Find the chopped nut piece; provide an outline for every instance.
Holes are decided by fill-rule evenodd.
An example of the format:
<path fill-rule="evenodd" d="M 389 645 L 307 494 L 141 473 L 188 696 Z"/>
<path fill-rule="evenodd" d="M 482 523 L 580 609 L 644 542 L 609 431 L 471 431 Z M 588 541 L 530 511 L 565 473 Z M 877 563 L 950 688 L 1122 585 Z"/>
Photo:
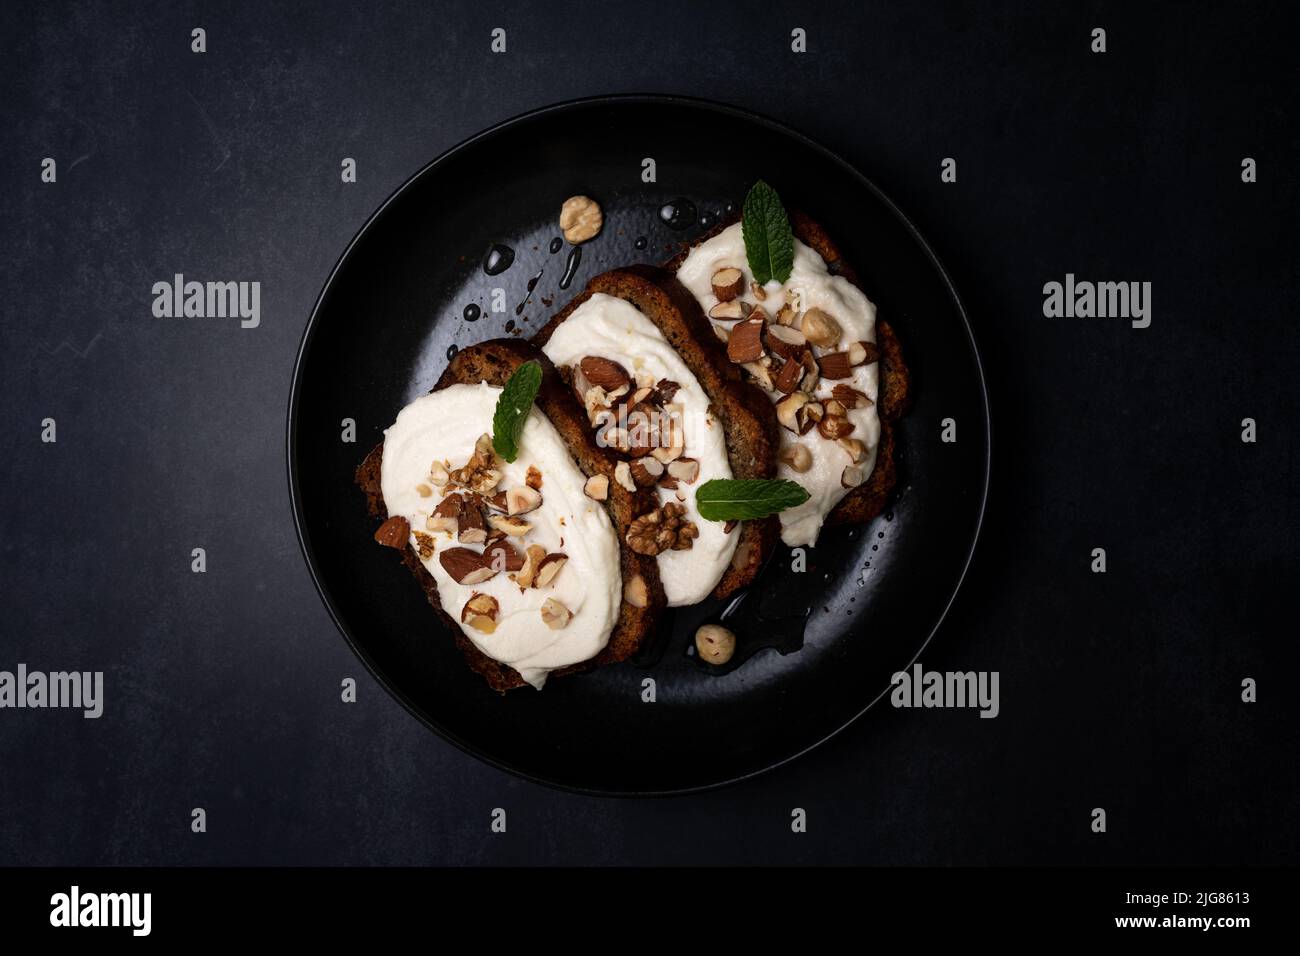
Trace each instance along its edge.
<path fill-rule="evenodd" d="M 499 604 L 494 596 L 477 592 L 473 592 L 461 611 L 461 622 L 483 633 L 493 633 L 496 628 L 499 611 Z"/>
<path fill-rule="evenodd" d="M 466 502 L 465 495 L 458 493 L 453 493 L 446 496 L 435 508 L 433 514 L 441 516 L 454 517 L 459 516 Z"/>
<path fill-rule="evenodd" d="M 560 213 L 559 224 L 566 240 L 575 245 L 585 242 L 593 238 L 600 232 L 603 225 L 603 215 L 600 205 L 594 200 L 584 195 L 576 195 L 565 200 Z"/>
<path fill-rule="evenodd" d="M 866 476 L 864 470 L 860 465 L 854 464 L 850 464 L 844 468 L 841 478 L 841 483 L 844 488 L 853 488 L 862 484 Z"/>
<path fill-rule="evenodd" d="M 801 360 L 805 371 L 801 384 L 802 389 L 811 393 L 816 390 L 820 376 L 820 371 L 818 363 L 811 349 L 804 352 Z"/>
<path fill-rule="evenodd" d="M 640 456 L 647 454 L 659 444 L 658 413 L 653 410 L 635 409 L 627 415 L 628 425 L 626 449 L 629 454 Z"/>
<path fill-rule="evenodd" d="M 648 456 L 631 461 L 629 470 L 634 483 L 641 487 L 648 487 L 655 484 L 663 474 L 665 469 L 664 464 L 653 457 Z"/>
<path fill-rule="evenodd" d="M 724 267 L 713 274 L 711 282 L 713 292 L 720 302 L 728 302 L 735 299 L 740 293 L 744 283 L 743 274 L 740 269 L 733 267 Z"/>
<path fill-rule="evenodd" d="M 448 575 L 459 584 L 470 585 L 488 580 L 498 572 L 485 561 L 482 555 L 470 548 L 454 547 L 439 552 L 439 562 Z"/>
<path fill-rule="evenodd" d="M 802 354 L 806 347 L 806 339 L 804 333 L 796 329 L 780 325 L 771 325 L 766 327 L 764 335 L 764 342 L 771 351 L 786 359 L 799 358 Z"/>
<path fill-rule="evenodd" d="M 653 405 L 652 399 L 655 394 L 655 390 L 653 386 L 642 386 L 632 393 L 627 403 L 629 411 L 629 413 L 639 405 L 648 402 Z"/>
<path fill-rule="evenodd" d="M 626 369 L 619 363 L 604 357 L 596 356 L 586 356 L 579 362 L 579 368 L 592 386 L 602 388 L 607 392 L 629 384 L 631 380 L 630 376 Z"/>
<path fill-rule="evenodd" d="M 374 540 L 383 546 L 401 549 L 406 546 L 410 533 L 409 521 L 404 517 L 400 516 L 391 516 L 381 524 L 374 534 Z"/>
<path fill-rule="evenodd" d="M 476 502 L 466 502 L 462 508 L 458 517 L 459 523 L 458 538 L 462 543 L 481 544 L 486 540 L 486 530 L 482 513 Z"/>
<path fill-rule="evenodd" d="M 415 540 L 417 553 L 421 559 L 430 559 L 434 553 L 436 545 L 435 540 L 431 535 L 421 531 L 416 531 L 412 533 Z"/>
<path fill-rule="evenodd" d="M 853 373 L 853 366 L 848 352 L 825 353 L 820 358 L 820 373 L 822 377 L 832 380 L 850 378 Z"/>
<path fill-rule="evenodd" d="M 523 569 L 524 558 L 507 540 L 496 540 L 489 543 L 483 551 L 483 557 L 486 563 L 497 572 L 517 572 Z"/>
<path fill-rule="evenodd" d="M 656 385 L 656 390 L 659 404 L 664 405 L 671 403 L 680 387 L 678 383 L 668 379 L 661 379 Z"/>
<path fill-rule="evenodd" d="M 489 509 L 498 513 L 505 513 L 508 509 L 508 504 L 506 496 L 506 492 L 502 491 L 489 496 L 484 497 L 483 500 Z"/>
<path fill-rule="evenodd" d="M 775 320 L 779 325 L 793 327 L 798 325 L 800 321 L 800 313 L 788 304 L 784 304 L 776 313 Z"/>
<path fill-rule="evenodd" d="M 535 465 L 529 465 L 526 472 L 525 482 L 528 487 L 540 491 L 543 485 L 543 477 L 541 472 Z"/>
<path fill-rule="evenodd" d="M 729 339 L 729 332 L 724 326 L 713 325 L 713 330 L 716 338 L 725 345 Z"/>
<path fill-rule="evenodd" d="M 832 398 L 823 402 L 826 414 L 827 416 L 846 416 L 847 410 L 843 404 L 836 399 Z"/>
<path fill-rule="evenodd" d="M 625 580 L 623 597 L 625 602 L 636 608 L 646 608 L 649 603 L 649 596 L 648 587 L 643 577 L 637 573 Z"/>
<path fill-rule="evenodd" d="M 779 455 L 780 460 L 790 467 L 794 471 L 798 473 L 806 473 L 812 465 L 812 454 L 806 446 L 799 444 L 795 444 L 782 449 Z"/>
<path fill-rule="evenodd" d="M 745 319 L 733 328 L 727 347 L 728 357 L 731 362 L 741 364 L 758 360 L 763 353 L 762 334 L 765 327 L 761 319 Z"/>
<path fill-rule="evenodd" d="M 609 480 L 606 475 L 600 474 L 589 476 L 584 486 L 584 493 L 589 497 L 597 501 L 607 501 L 608 493 Z"/>
<path fill-rule="evenodd" d="M 600 417 L 601 411 L 607 411 L 609 404 L 608 396 L 604 388 L 600 386 L 590 386 L 582 397 L 582 400 L 590 422 L 594 425 Z"/>
<path fill-rule="evenodd" d="M 764 287 L 756 281 L 752 281 L 751 284 L 751 293 L 758 302 L 764 302 L 767 298 L 767 293 Z"/>
<path fill-rule="evenodd" d="M 830 414 L 825 414 L 817 423 L 818 432 L 822 437 L 832 440 L 845 438 L 853 432 L 855 426 L 843 416 Z"/>
<path fill-rule="evenodd" d="M 729 534 L 732 532 L 739 523 L 736 519 L 730 519 L 725 522 L 723 528 L 724 533 Z"/>
<path fill-rule="evenodd" d="M 530 523 L 521 519 L 507 515 L 492 515 L 487 519 L 491 527 L 513 537 L 523 537 L 533 528 Z"/>
<path fill-rule="evenodd" d="M 571 619 L 571 613 L 564 604 L 553 598 L 546 598 L 540 610 L 541 619 L 549 628 L 557 630 L 565 628 Z"/>
<path fill-rule="evenodd" d="M 425 530 L 432 532 L 444 532 L 454 537 L 457 533 L 458 519 L 452 517 L 440 516 L 435 513 L 428 516 L 425 521 Z"/>
<path fill-rule="evenodd" d="M 799 435 L 805 434 L 818 424 L 824 415 L 824 408 L 819 402 L 810 401 L 798 409 L 795 416 Z"/>
<path fill-rule="evenodd" d="M 547 555 L 538 563 L 534 582 L 534 586 L 539 588 L 549 586 L 560 572 L 568 560 L 567 555 L 561 552 L 556 552 Z"/>
<path fill-rule="evenodd" d="M 752 306 L 738 299 L 725 302 L 721 302 L 711 308 L 709 314 L 710 318 L 720 321 L 736 321 L 746 318 L 752 310 Z"/>
<path fill-rule="evenodd" d="M 446 532 L 454 536 L 457 532 L 458 526 L 458 518 L 465 500 L 461 494 L 452 494 L 443 499 L 435 508 L 431 515 L 426 519 L 425 526 L 427 530 Z"/>
<path fill-rule="evenodd" d="M 809 402 L 809 396 L 803 392 L 793 392 L 776 403 L 776 411 L 778 420 L 781 425 L 791 431 L 798 432 L 800 428 L 797 417 L 799 410 Z"/>
<path fill-rule="evenodd" d="M 847 354 L 850 365 L 855 366 L 872 363 L 878 361 L 878 351 L 875 342 L 859 341 L 850 345 Z"/>
<path fill-rule="evenodd" d="M 542 495 L 532 487 L 522 486 L 505 492 L 506 513 L 511 516 L 528 513 L 538 508 L 542 502 Z"/>
<path fill-rule="evenodd" d="M 502 472 L 497 469 L 490 468 L 479 471 L 469 483 L 470 489 L 481 495 L 487 495 L 494 491 L 502 477 Z"/>
<path fill-rule="evenodd" d="M 852 438 L 843 438 L 838 441 L 839 446 L 849 455 L 853 463 L 857 464 L 862 462 L 866 458 L 867 452 L 867 447 L 862 441 Z"/>
<path fill-rule="evenodd" d="M 700 658 L 710 664 L 717 666 L 725 664 L 733 657 L 736 645 L 736 638 L 733 632 L 724 627 L 714 624 L 707 624 L 700 627 L 695 634 L 695 647 Z"/>
<path fill-rule="evenodd" d="M 651 450 L 650 455 L 656 460 L 665 465 L 681 456 L 684 450 L 684 440 L 681 430 L 674 428 L 673 433 L 670 437 L 670 445 L 659 447 Z"/>
<path fill-rule="evenodd" d="M 690 458 L 682 457 L 668 464 L 667 471 L 672 478 L 691 484 L 697 480 L 699 473 L 700 465 L 698 460 Z"/>
<path fill-rule="evenodd" d="M 742 368 L 752 376 L 757 384 L 762 388 L 768 391 L 774 390 L 776 386 L 775 381 L 771 373 L 770 367 L 762 365 L 756 362 L 742 364 Z"/>
<path fill-rule="evenodd" d="M 821 348 L 830 348 L 835 346 L 840 340 L 842 333 L 839 323 L 831 316 L 819 308 L 810 308 L 803 315 L 801 326 L 802 330 L 808 341 Z"/>
<path fill-rule="evenodd" d="M 637 486 L 631 475 L 629 463 L 625 461 L 619 461 L 615 467 L 615 481 L 626 490 L 632 492 L 636 491 Z"/>
<path fill-rule="evenodd" d="M 429 476 L 431 482 L 434 486 L 441 487 L 447 484 L 449 480 L 450 474 L 445 464 L 439 461 L 434 461 L 431 465 Z"/>
<path fill-rule="evenodd" d="M 432 489 L 429 484 L 422 483 L 418 483 L 415 490 L 420 497 L 430 497 L 432 494 Z"/>
<path fill-rule="evenodd" d="M 534 544 L 527 547 L 524 562 L 522 567 L 515 577 L 515 581 L 520 587 L 528 588 L 533 586 L 539 566 L 546 556 L 545 550 L 542 546 Z"/>
<path fill-rule="evenodd" d="M 872 400 L 864 393 L 846 384 L 841 383 L 835 385 L 832 390 L 833 398 L 844 405 L 846 409 L 863 408 L 873 404 Z"/>
<path fill-rule="evenodd" d="M 773 380 L 771 389 L 786 395 L 793 393 L 798 387 L 800 379 L 803 374 L 803 369 L 800 362 L 794 358 L 786 360 L 781 366 L 777 374 Z"/>
<path fill-rule="evenodd" d="M 771 316 L 765 309 L 760 306 L 753 306 L 748 313 L 747 318 L 760 320 L 765 324 L 771 322 Z"/>

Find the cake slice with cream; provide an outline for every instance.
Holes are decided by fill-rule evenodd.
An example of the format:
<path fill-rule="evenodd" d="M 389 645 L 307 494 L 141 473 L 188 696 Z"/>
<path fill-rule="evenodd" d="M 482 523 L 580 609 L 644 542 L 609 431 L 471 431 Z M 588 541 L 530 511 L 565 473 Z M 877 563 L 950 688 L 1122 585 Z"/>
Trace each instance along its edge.
<path fill-rule="evenodd" d="M 771 187 L 759 183 L 746 202 L 746 218 L 751 215 L 751 201 L 759 194 L 762 224 L 784 223 L 784 237 L 775 229 L 772 242 L 783 242 L 785 258 L 780 275 L 768 274 L 766 248 L 757 256 L 764 273 L 758 282 L 747 246 L 744 220 L 721 227 L 668 264 L 712 322 L 716 335 L 726 343 L 727 359 L 767 393 L 782 428 L 777 476 L 798 482 L 810 494 L 806 503 L 780 513 L 781 537 L 788 546 L 814 545 L 825 522 L 864 522 L 879 513 L 895 481 L 892 424 L 904 412 L 909 381 L 896 338 L 863 291 L 826 233 L 806 216 L 795 215 L 791 224 Z"/>
<path fill-rule="evenodd" d="M 549 675 L 625 659 L 646 641 L 663 598 L 655 563 L 622 544 L 633 518 L 654 506 L 652 495 L 618 487 L 614 474 L 617 462 L 593 442 L 583 413 L 544 356 L 523 342 L 496 340 L 460 350 L 435 389 L 404 407 L 356 475 L 375 515 L 385 519 L 375 537 L 398 550 L 452 630 L 471 665 L 498 690 L 528 684 L 541 689 Z M 516 410 L 515 438 L 494 434 L 502 404 L 510 405 L 513 374 L 528 363 L 536 365 L 537 397 Z"/>
<path fill-rule="evenodd" d="M 657 495 L 657 506 L 633 522 L 625 542 L 637 552 L 655 557 L 669 606 L 693 605 L 709 596 L 727 597 L 754 578 L 776 539 L 776 518 L 721 522 L 702 518 L 693 492 L 709 481 L 773 477 L 778 439 L 774 412 L 760 391 L 744 383 L 722 353 L 698 307 L 682 287 L 663 271 L 641 267 L 616 270 L 599 275 L 534 338 L 583 402 L 596 442 L 619 456 L 614 478 L 625 490 L 650 489 Z"/>

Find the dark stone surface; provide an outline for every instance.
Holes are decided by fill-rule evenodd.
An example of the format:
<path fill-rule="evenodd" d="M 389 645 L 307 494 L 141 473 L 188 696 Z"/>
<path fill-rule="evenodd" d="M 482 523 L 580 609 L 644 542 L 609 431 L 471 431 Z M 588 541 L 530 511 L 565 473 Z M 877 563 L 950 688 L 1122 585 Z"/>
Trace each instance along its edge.
<path fill-rule="evenodd" d="M 1297 840 L 1292 590 L 1296 576 L 1295 413 L 1295 125 L 1292 39 L 1266 9 L 1136 16 L 1118 4 L 1071 12 L 801 4 L 778 9 L 661 3 L 652 18 L 614 5 L 521 9 L 465 4 L 321 7 L 310 13 L 230 5 L 156 4 L 152 12 L 9 4 L 1 12 L 4 346 L 0 353 L 5 501 L 0 526 L 4 602 L 0 667 L 105 670 L 106 714 L 97 721 L 58 711 L 0 711 L 0 864 L 830 862 L 1279 862 L 1293 859 Z M 858 164 L 914 219 L 951 271 L 971 313 L 993 394 L 995 471 L 991 508 L 973 573 L 924 661 L 927 668 L 1000 670 L 1002 716 L 878 709 L 815 754 L 742 786 L 685 799 L 634 801 L 578 797 L 531 786 L 473 761 L 425 730 L 372 682 L 330 623 L 297 549 L 285 480 L 284 419 L 294 355 L 312 304 L 336 258 L 373 209 L 416 169 L 457 141 L 514 114 L 563 99 L 608 92 L 675 92 L 734 102 L 792 124 Z M 262 325 L 153 319 L 150 287 L 173 274 L 262 281 Z M 1118 320 L 1044 319 L 1040 287 L 1064 276 L 1154 283 L 1154 324 L 1143 331 Z M 509 834 L 489 834 L 491 808 L 509 810 Z M 809 53 L 788 53 L 792 27 L 808 29 Z M 509 53 L 489 53 L 489 30 L 508 29 Z M 340 704 L 339 680 L 358 679 L 359 703 Z M 1089 833 L 1089 810 L 1107 808 L 1109 833 Z M 341 157 L 358 159 L 359 182 L 339 183 Z M 1092 27 L 1107 28 L 1109 53 L 1088 52 Z M 939 182 L 942 157 L 958 158 L 959 183 Z M 1094 546 L 1108 549 L 1107 575 L 1087 571 Z M 1240 182 L 1241 157 L 1259 160 L 1259 183 Z M 808 833 L 790 834 L 791 807 L 809 811 Z M 1260 681 L 1260 703 L 1241 704 L 1239 682 Z M 190 833 L 190 808 L 207 808 L 208 833 Z M 207 574 L 190 573 L 190 548 L 207 548 Z M 1259 420 L 1258 444 L 1238 441 L 1245 416 Z M 58 184 L 40 182 L 42 157 L 58 159 Z M 44 417 L 58 419 L 58 444 L 39 442 Z M 189 52 L 194 26 L 208 30 L 208 53 Z"/>

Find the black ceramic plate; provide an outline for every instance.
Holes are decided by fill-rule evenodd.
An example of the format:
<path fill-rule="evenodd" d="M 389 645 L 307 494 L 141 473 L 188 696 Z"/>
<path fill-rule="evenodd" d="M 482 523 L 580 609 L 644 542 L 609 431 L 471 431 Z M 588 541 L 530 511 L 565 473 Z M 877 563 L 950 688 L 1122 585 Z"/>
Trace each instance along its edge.
<path fill-rule="evenodd" d="M 709 787 L 753 775 L 802 753 L 845 727 L 885 694 L 892 674 L 910 665 L 938 626 L 964 575 L 979 529 L 987 487 L 989 446 L 986 394 L 971 330 L 948 278 L 916 231 L 878 190 L 842 160 L 786 127 L 735 109 L 675 97 L 614 97 L 563 104 L 514 119 L 457 146 L 417 173 L 367 223 L 336 266 L 310 319 L 296 367 L 289 417 L 289 479 L 301 542 L 319 590 L 343 634 L 381 683 L 427 725 L 472 754 L 523 776 L 562 787 L 605 793 L 664 793 Z M 890 511 L 868 527 L 826 529 L 802 573 L 793 573 L 782 548 L 738 606 L 680 609 L 666 620 L 658 646 L 640 660 L 498 696 L 468 669 L 413 579 L 388 549 L 378 547 L 352 472 L 404 404 L 431 388 L 453 348 L 513 332 L 529 335 L 598 272 L 636 262 L 661 262 L 739 203 L 757 177 L 826 226 L 901 339 L 913 376 L 915 406 L 899 428 L 900 484 Z M 579 192 L 598 198 L 607 216 L 601 236 L 581 247 L 580 263 L 558 242 L 558 211 L 563 199 Z M 733 665 L 718 673 L 690 656 L 696 624 L 725 613 L 742 646 Z M 482 263 L 497 243 L 514 251 L 510 268 L 490 276 Z M 949 416 L 961 422 L 960 442 L 941 443 L 941 421 Z M 356 443 L 341 442 L 341 420 L 356 420 Z M 761 149 L 698 149 L 706 143 L 761 144 Z M 657 182 L 643 182 L 643 159 L 654 158 Z M 654 678 L 654 703 L 642 701 L 645 678 Z M 492 312 L 494 289 L 502 289 L 506 311 Z"/>

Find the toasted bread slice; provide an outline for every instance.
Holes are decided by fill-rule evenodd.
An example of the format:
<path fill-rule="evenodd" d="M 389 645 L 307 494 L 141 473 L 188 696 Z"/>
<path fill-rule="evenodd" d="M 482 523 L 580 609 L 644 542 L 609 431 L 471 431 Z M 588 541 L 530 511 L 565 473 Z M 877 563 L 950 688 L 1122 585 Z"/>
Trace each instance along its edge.
<path fill-rule="evenodd" d="M 888 321 L 878 316 L 875 326 L 880 365 L 880 391 L 878 403 L 881 432 L 874 468 L 867 480 L 844 497 L 827 516 L 826 524 L 847 524 L 866 523 L 884 511 L 890 494 L 897 483 L 895 425 L 910 407 L 910 376 L 897 335 Z M 801 211 L 790 211 L 789 218 L 794 236 L 821 256 L 831 273 L 842 277 L 861 288 L 857 274 L 822 226 Z M 665 268 L 675 273 L 693 247 L 714 237 L 739 220 L 737 215 L 725 219 L 666 263 Z"/>
<path fill-rule="evenodd" d="M 544 348 L 558 328 L 593 295 L 602 294 L 625 300 L 655 325 L 698 382 L 709 401 L 710 412 L 723 428 L 728 461 L 733 478 L 773 478 L 780 441 L 779 426 L 772 403 L 759 388 L 743 380 L 739 369 L 726 359 L 725 350 L 692 295 L 667 271 L 650 266 L 631 266 L 594 276 L 584 290 L 538 331 L 532 342 Z M 712 591 L 715 598 L 726 598 L 753 580 L 780 536 L 780 525 L 777 516 L 742 522 L 733 558 Z M 572 385 L 572 368 L 560 368 L 560 374 Z"/>
<path fill-rule="evenodd" d="M 630 494 L 614 480 L 615 457 L 595 443 L 584 411 L 544 354 L 528 343 L 511 339 L 495 339 L 458 350 L 436 385 L 434 391 L 456 384 L 486 383 L 502 387 L 519 365 L 531 360 L 539 363 L 543 370 L 542 384 L 535 403 L 555 427 L 581 471 L 588 477 L 599 473 L 610 478 L 606 507 L 620 544 L 620 568 L 624 589 L 637 576 L 645 583 L 646 606 L 635 606 L 624 599 L 606 647 L 595 657 L 551 672 L 551 678 L 629 659 L 650 639 L 658 612 L 665 602 L 655 559 L 633 552 L 624 542 L 632 519 L 655 506 L 653 491 L 640 490 Z M 401 550 L 402 562 L 418 580 L 429 601 L 443 619 L 471 668 L 482 675 L 493 689 L 502 692 L 527 685 L 517 670 L 486 655 L 464 634 L 459 623 L 442 608 L 436 582 L 409 544 Z M 381 441 L 358 467 L 355 480 L 365 495 L 371 515 L 382 521 L 388 517 L 381 488 L 381 469 L 384 445 Z"/>

